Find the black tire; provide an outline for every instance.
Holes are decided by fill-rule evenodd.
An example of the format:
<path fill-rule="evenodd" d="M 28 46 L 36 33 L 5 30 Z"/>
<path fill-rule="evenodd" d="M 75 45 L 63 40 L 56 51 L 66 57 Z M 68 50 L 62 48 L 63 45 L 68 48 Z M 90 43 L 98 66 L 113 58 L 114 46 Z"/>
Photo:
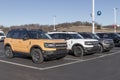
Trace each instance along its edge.
<path fill-rule="evenodd" d="M 103 47 L 100 43 L 99 47 L 100 47 L 98 52 L 101 53 L 103 53 Z"/>
<path fill-rule="evenodd" d="M 110 50 L 106 50 L 103 52 L 110 52 Z"/>
<path fill-rule="evenodd" d="M 4 53 L 7 58 L 13 58 L 14 56 L 14 54 L 10 46 L 6 46 L 5 48 L 5 52 Z"/>
<path fill-rule="evenodd" d="M 84 51 L 82 47 L 80 46 L 74 46 L 73 48 L 73 52 L 76 57 L 82 57 L 84 53 Z"/>
<path fill-rule="evenodd" d="M 32 61 L 37 64 L 42 63 L 44 60 L 42 53 L 40 49 L 32 49 L 31 52 Z"/>

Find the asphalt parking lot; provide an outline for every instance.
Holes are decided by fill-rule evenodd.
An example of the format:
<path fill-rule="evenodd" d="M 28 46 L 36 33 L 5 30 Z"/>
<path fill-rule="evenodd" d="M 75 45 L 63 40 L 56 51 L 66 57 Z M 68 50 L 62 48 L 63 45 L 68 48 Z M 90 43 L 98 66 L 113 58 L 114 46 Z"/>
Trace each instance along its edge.
<path fill-rule="evenodd" d="M 120 72 L 119 65 L 120 67 L 119 59 L 120 61 L 120 51 L 119 47 L 116 47 L 109 52 L 107 52 L 100 54 L 98 53 L 90 55 L 87 55 L 81 58 L 72 56 L 70 55 L 66 56 L 65 58 L 60 60 L 56 60 L 46 61 L 41 64 L 35 64 L 32 62 L 30 57 L 21 55 L 14 57 L 16 58 L 10 59 L 5 58 L 4 53 L 3 44 L 4 43 L 0 42 L 0 76 L 1 80 L 8 80 L 6 79 L 17 80 L 51 80 L 55 79 L 53 80 L 119 80 Z"/>

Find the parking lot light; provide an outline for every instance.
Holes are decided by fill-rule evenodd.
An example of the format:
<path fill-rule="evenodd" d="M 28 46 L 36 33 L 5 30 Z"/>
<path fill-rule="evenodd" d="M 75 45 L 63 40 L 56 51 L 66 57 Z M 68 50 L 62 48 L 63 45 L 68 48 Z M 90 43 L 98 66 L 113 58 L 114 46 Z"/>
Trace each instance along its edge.
<path fill-rule="evenodd" d="M 56 16 L 53 17 L 54 29 L 52 30 L 56 31 L 56 21 L 55 23 L 56 19 Z"/>
<path fill-rule="evenodd" d="M 92 0 L 92 33 L 96 32 L 95 31 L 95 2 L 96 1 Z"/>
<path fill-rule="evenodd" d="M 116 34 L 117 22 L 117 9 L 119 8 L 114 8 L 114 31 Z"/>

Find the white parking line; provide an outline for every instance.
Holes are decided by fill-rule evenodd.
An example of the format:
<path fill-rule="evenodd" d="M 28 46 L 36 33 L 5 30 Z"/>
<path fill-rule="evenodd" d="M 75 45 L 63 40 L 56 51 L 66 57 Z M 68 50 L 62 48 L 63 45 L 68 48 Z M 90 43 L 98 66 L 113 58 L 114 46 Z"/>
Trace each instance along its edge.
<path fill-rule="evenodd" d="M 0 62 L 6 63 L 18 66 L 29 68 L 39 70 L 46 70 L 60 67 L 69 65 L 82 62 L 93 60 L 105 57 L 106 56 L 114 55 L 115 54 L 120 53 L 120 51 L 117 52 L 108 54 L 97 57 L 92 58 L 83 60 L 82 59 L 72 62 L 58 65 L 49 67 L 42 68 L 31 66 L 26 65 L 12 62 L 3 60 L 0 60 Z"/>
<path fill-rule="evenodd" d="M 120 51 L 116 52 L 108 54 L 101 55 L 101 56 L 88 59 L 82 60 L 84 61 L 88 61 L 101 58 L 108 56 L 109 56 L 120 53 Z"/>
<path fill-rule="evenodd" d="M 6 63 L 19 66 L 29 68 L 40 70 L 42 70 L 42 68 L 35 67 L 22 64 L 12 62 L 3 60 L 0 60 L 0 62 Z"/>

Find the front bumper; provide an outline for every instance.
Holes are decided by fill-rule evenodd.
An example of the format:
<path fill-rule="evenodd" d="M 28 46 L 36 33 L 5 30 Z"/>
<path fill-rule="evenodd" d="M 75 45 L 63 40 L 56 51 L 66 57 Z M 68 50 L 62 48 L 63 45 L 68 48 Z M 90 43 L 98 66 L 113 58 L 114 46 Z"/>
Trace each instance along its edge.
<path fill-rule="evenodd" d="M 1 37 L 0 40 L 0 42 L 3 42 L 5 38 L 6 37 Z"/>
<path fill-rule="evenodd" d="M 115 45 L 113 44 L 104 44 L 103 47 L 104 47 L 104 51 L 107 51 L 112 49 L 112 47 L 113 49 Z"/>
<path fill-rule="evenodd" d="M 49 59 L 56 59 L 61 58 L 66 56 L 68 51 L 66 50 L 68 49 L 58 49 L 55 51 L 43 51 L 43 54 L 44 58 Z"/>
<path fill-rule="evenodd" d="M 99 46 L 95 46 L 93 47 L 85 47 L 84 50 L 85 55 L 86 54 L 90 54 L 98 52 L 99 48 Z"/>

